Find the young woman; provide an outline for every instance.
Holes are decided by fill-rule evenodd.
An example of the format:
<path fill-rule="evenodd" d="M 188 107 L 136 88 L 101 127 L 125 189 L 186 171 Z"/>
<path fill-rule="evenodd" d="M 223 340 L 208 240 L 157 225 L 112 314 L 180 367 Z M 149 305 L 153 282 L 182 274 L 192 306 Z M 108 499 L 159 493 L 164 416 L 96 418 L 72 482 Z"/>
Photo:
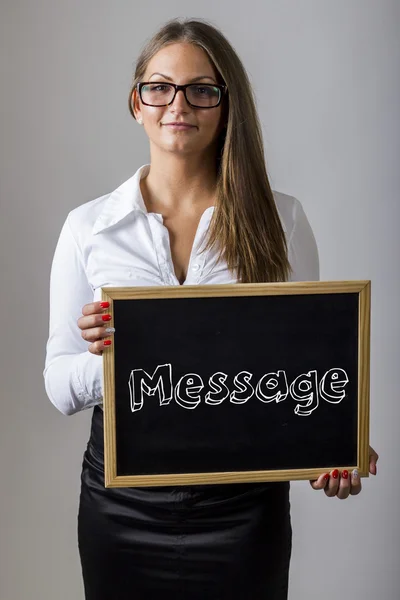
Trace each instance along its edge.
<path fill-rule="evenodd" d="M 145 47 L 138 60 L 129 100 L 130 111 L 149 136 L 151 160 L 115 191 L 74 209 L 68 216 L 61 233 L 52 266 L 50 328 L 45 371 L 46 390 L 51 400 L 64 415 L 94 407 L 91 434 L 83 460 L 78 527 L 78 537 L 86 600 L 118 600 L 160 597 L 187 600 L 249 599 L 282 600 L 287 598 L 291 537 L 288 483 L 241 484 L 152 488 L 105 489 L 102 408 L 102 351 L 113 342 L 106 305 L 99 301 L 101 286 L 150 286 L 319 279 L 318 255 L 315 239 L 301 204 L 293 197 L 271 192 L 266 171 L 261 131 L 249 78 L 237 55 L 222 33 L 201 20 L 172 21 L 163 26 Z M 323 475 L 311 485 L 341 499 L 360 492 L 361 484 L 358 475 L 335 471 Z M 376 454 L 372 453 L 371 472 L 375 472 Z"/>

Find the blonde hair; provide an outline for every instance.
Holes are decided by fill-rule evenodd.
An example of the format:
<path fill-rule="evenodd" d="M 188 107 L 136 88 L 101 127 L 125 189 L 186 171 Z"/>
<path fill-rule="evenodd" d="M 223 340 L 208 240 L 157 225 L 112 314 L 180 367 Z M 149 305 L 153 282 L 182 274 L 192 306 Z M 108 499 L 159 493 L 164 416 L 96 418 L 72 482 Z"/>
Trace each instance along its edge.
<path fill-rule="evenodd" d="M 242 62 L 229 42 L 219 30 L 205 21 L 196 19 L 174 19 L 167 22 L 145 45 L 137 60 L 134 78 L 129 96 L 129 108 L 133 118 L 132 95 L 138 82 L 142 80 L 149 62 L 154 55 L 165 46 L 175 43 L 192 43 L 203 49 L 207 54 L 217 74 L 217 79 L 229 88 L 222 101 L 222 117 L 227 123 L 219 135 L 217 155 L 217 184 L 215 209 L 211 220 L 206 248 L 216 246 L 219 251 L 219 257 L 225 259 L 229 269 L 237 273 L 238 280 L 243 283 L 260 282 L 287 281 L 291 269 L 287 254 L 287 243 L 268 178 L 265 163 L 263 142 L 260 122 L 257 113 L 253 90 Z"/>

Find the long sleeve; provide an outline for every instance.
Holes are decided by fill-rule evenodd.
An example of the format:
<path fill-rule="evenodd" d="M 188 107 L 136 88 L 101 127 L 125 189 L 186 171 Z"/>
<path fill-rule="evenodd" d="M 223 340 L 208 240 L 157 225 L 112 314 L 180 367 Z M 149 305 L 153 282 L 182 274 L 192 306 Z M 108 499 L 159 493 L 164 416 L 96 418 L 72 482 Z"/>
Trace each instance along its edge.
<path fill-rule="evenodd" d="M 82 314 L 83 305 L 93 300 L 93 291 L 87 280 L 81 252 L 71 230 L 68 217 L 60 234 L 53 260 L 50 281 L 50 317 L 49 336 L 47 344 L 44 376 L 47 395 L 56 408 L 66 415 L 70 415 L 93 406 L 102 402 L 102 358 L 87 352 L 88 344 L 82 339 L 80 330 L 77 325 L 77 320 Z"/>
<path fill-rule="evenodd" d="M 292 281 L 318 281 L 320 277 L 318 248 L 316 242 L 312 229 L 300 202 L 295 198 L 293 209 L 294 213 L 293 228 L 288 241 L 288 257 L 293 270 L 290 279 Z"/>

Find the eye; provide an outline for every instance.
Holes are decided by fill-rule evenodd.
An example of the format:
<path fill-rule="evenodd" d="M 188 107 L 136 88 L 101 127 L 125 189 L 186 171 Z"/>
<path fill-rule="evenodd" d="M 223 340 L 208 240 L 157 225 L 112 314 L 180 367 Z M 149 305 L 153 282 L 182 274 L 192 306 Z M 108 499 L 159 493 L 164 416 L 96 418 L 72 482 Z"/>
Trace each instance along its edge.
<path fill-rule="evenodd" d="M 157 93 L 167 92 L 170 90 L 170 86 L 167 84 L 157 84 L 151 85 L 151 84 L 143 87 L 144 92 L 159 92 Z"/>
<path fill-rule="evenodd" d="M 196 86 L 195 88 L 195 92 L 198 94 L 203 95 L 207 95 L 211 93 L 212 93 L 212 88 L 211 88 L 207 86 Z"/>
<path fill-rule="evenodd" d="M 214 98 L 219 96 L 219 89 L 211 85 L 203 85 L 197 84 L 199 85 L 195 85 L 191 88 L 192 90 L 193 95 L 194 94 L 198 97 L 210 98 Z"/>

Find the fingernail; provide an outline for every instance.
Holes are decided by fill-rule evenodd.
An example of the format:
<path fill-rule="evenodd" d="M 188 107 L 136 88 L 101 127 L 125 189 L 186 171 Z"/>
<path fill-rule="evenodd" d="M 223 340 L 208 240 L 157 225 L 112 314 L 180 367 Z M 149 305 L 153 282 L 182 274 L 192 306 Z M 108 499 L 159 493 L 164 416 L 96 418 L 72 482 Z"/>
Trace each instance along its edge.
<path fill-rule="evenodd" d="M 352 477 L 355 479 L 359 477 L 359 473 L 357 469 L 354 469 L 352 473 Z"/>
<path fill-rule="evenodd" d="M 323 477 L 324 481 L 328 481 L 330 476 L 328 475 L 330 474 L 325 474 L 324 479 Z"/>
<path fill-rule="evenodd" d="M 104 340 L 103 345 L 106 346 L 110 346 L 112 343 L 112 341 L 110 340 Z"/>
<path fill-rule="evenodd" d="M 106 315 L 102 315 L 102 320 L 105 321 L 110 321 L 112 317 L 111 316 L 110 314 L 104 314 Z"/>
<path fill-rule="evenodd" d="M 335 469 L 332 473 L 332 477 L 335 479 L 337 479 L 339 475 L 339 473 L 338 469 Z"/>
<path fill-rule="evenodd" d="M 116 333 L 115 332 L 115 328 L 113 327 L 106 327 L 104 331 L 108 334 Z"/>
<path fill-rule="evenodd" d="M 100 303 L 100 306 L 103 308 L 109 308 L 110 304 L 108 301 L 104 301 Z"/>
<path fill-rule="evenodd" d="M 348 479 L 348 472 L 347 470 L 343 470 L 342 473 L 342 478 L 344 479 Z"/>

